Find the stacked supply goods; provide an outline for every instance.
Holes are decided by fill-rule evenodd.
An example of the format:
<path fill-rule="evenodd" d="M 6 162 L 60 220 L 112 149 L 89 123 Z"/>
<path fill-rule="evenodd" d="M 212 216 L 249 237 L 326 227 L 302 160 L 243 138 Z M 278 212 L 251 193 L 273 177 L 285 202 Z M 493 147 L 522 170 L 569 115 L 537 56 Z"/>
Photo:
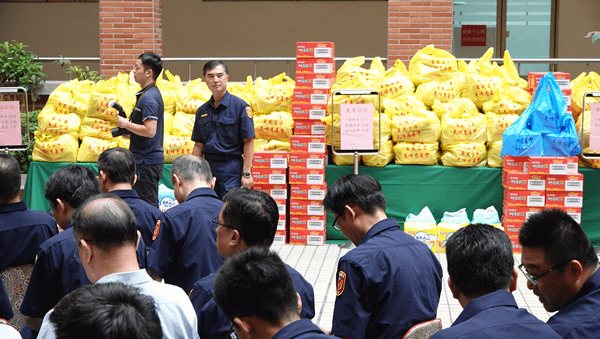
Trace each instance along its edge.
<path fill-rule="evenodd" d="M 38 116 L 38 129 L 34 133 L 35 143 L 33 148 L 32 157 L 34 161 L 57 162 L 76 162 L 79 149 L 79 145 L 78 141 L 80 125 L 85 116 L 89 99 L 94 83 L 90 81 L 79 81 L 76 79 L 57 87 L 50 96 L 47 103 Z"/>
<path fill-rule="evenodd" d="M 179 76 L 173 76 L 169 71 L 165 71 L 168 80 L 163 80 L 162 73 L 157 80 L 156 84 L 160 91 L 162 96 L 165 109 L 164 112 L 164 133 L 163 146 L 165 163 L 171 163 L 179 156 L 192 153 L 194 145 L 190 138 L 194 127 L 196 110 L 203 102 L 195 97 L 191 93 L 206 93 L 207 89 L 206 85 L 202 86 L 202 83 L 197 81 L 190 81 L 184 89 Z"/>
<path fill-rule="evenodd" d="M 513 245 L 514 253 L 520 253 L 521 249 L 518 243 L 518 234 L 522 224 L 531 214 L 536 213 L 545 208 L 558 208 L 564 210 L 579 223 L 581 223 L 581 210 L 583 203 L 583 175 L 578 172 L 578 161 L 576 157 L 513 156 L 505 155 L 502 176 L 502 184 L 504 188 L 503 213 L 502 220 L 506 232 L 509 236 Z"/>

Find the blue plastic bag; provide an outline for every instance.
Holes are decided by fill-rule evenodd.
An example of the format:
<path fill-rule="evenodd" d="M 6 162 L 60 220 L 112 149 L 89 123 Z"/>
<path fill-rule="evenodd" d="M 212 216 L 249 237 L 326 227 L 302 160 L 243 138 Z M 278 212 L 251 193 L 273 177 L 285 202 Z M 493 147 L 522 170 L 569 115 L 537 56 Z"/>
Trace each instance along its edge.
<path fill-rule="evenodd" d="M 577 156 L 580 152 L 579 139 L 573 118 L 567 111 L 567 104 L 561 91 L 552 73 L 550 72 L 541 79 L 532 102 L 516 121 L 503 132 L 503 142 L 501 157 L 505 155 L 516 156 Z"/>

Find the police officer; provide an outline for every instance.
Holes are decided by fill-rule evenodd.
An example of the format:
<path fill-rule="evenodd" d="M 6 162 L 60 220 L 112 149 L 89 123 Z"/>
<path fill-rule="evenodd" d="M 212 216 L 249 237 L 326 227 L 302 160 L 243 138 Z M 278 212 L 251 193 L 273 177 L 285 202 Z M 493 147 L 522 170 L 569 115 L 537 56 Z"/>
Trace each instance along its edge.
<path fill-rule="evenodd" d="M 20 199 L 21 176 L 18 163 L 15 158 L 7 154 L 0 154 L 0 272 L 7 268 L 27 264 L 33 264 L 40 244 L 58 233 L 58 229 L 55 220 L 47 214 L 41 211 L 27 209 L 25 202 Z"/>
<path fill-rule="evenodd" d="M 223 204 L 213 189 L 214 181 L 209 165 L 205 159 L 192 155 L 184 155 L 175 159 L 171 168 L 171 179 L 173 184 L 175 196 L 179 204 L 166 211 L 157 222 L 153 237 L 153 243 L 148 255 L 149 274 L 156 280 L 160 282 L 163 277 L 166 283 L 179 286 L 188 294 L 194 283 L 201 278 L 217 270 L 224 260 L 217 252 L 216 245 L 216 232 L 211 221 L 218 216 Z"/>
<path fill-rule="evenodd" d="M 357 338 L 400 338 L 414 325 L 435 318 L 442 286 L 442 269 L 437 258 L 426 245 L 403 232 L 393 218 L 387 218 L 385 211 L 386 203 L 381 186 L 377 180 L 365 174 L 350 174 L 336 180 L 327 191 L 323 204 L 326 209 L 335 215 L 333 226 L 338 222 L 341 231 L 356 247 L 340 258 L 338 265 L 337 293 L 332 324 L 332 334 L 340 337 Z"/>
<path fill-rule="evenodd" d="M 9 320 L 14 316 L 12 309 L 11 303 L 7 294 L 5 287 L 1 278 L 0 279 L 0 319 Z"/>
<path fill-rule="evenodd" d="M 162 71 L 162 60 L 156 53 L 148 52 L 140 55 L 136 61 L 133 72 L 135 80 L 143 89 L 136 94 L 137 101 L 129 120 L 120 116 L 118 118 L 118 127 L 126 129 L 131 132 L 130 139 L 130 150 L 134 155 L 136 160 L 138 180 L 133 187 L 138 193 L 141 198 L 158 208 L 158 184 L 163 175 L 164 163 L 163 144 L 164 122 L 164 105 L 160 91 L 154 82 Z"/>
<path fill-rule="evenodd" d="M 251 109 L 245 101 L 227 92 L 228 71 L 227 66 L 221 61 L 214 60 L 205 64 L 203 70 L 204 80 L 212 93 L 211 99 L 198 108 L 191 140 L 195 142 L 192 154 L 202 156 L 209 162 L 213 175 L 217 178 L 215 190 L 221 199 L 231 188 L 240 187 L 252 188 L 253 182 L 251 171 L 253 154 L 254 140 L 255 135 Z"/>

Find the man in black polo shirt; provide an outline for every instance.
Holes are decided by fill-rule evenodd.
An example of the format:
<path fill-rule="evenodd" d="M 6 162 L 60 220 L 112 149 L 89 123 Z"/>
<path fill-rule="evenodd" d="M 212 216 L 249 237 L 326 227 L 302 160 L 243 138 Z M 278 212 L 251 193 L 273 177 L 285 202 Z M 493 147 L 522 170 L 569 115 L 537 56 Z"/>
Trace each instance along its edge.
<path fill-rule="evenodd" d="M 159 90 L 155 82 L 162 70 L 162 59 L 156 54 L 149 51 L 140 55 L 135 64 L 133 71 L 135 80 L 143 89 L 136 94 L 137 101 L 129 119 L 118 117 L 118 127 L 126 129 L 131 132 L 130 139 L 130 150 L 134 155 L 136 160 L 138 180 L 133 187 L 141 198 L 158 208 L 158 183 L 162 177 L 164 165 L 163 143 L 164 123 L 164 104 Z"/>

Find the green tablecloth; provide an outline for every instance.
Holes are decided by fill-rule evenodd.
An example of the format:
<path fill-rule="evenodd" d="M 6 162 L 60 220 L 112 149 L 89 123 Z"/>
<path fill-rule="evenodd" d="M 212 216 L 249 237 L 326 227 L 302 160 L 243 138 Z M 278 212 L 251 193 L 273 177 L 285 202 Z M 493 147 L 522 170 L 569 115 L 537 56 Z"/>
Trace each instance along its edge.
<path fill-rule="evenodd" d="M 382 168 L 359 166 L 359 173 L 367 174 L 377 178 L 382 185 L 387 202 L 387 215 L 396 218 L 401 225 L 409 213 L 417 214 L 427 205 L 438 223 L 445 211 L 456 211 L 465 207 L 471 219 L 475 209 L 484 209 L 493 205 L 500 214 L 502 210 L 503 188 L 501 184 L 501 169 L 484 167 L 470 168 L 460 168 L 437 166 L 415 166 L 389 165 Z M 595 169 L 580 168 L 580 172 L 584 175 L 584 198 L 582 212 L 582 227 L 595 245 L 600 245 L 600 194 L 595 193 L 600 184 L 600 171 Z M 66 166 L 68 163 L 31 162 L 29 169 L 23 197 L 29 208 L 46 211 L 51 207 L 44 197 L 44 185 L 49 176 L 59 168 Z M 326 181 L 330 185 L 339 177 L 353 172 L 353 166 L 344 166 L 326 165 Z M 328 214 L 327 238 L 335 240 L 344 239 L 342 234 L 330 226 L 333 220 L 332 215 Z M 170 174 L 171 165 L 166 163 L 161 183 L 172 189 Z M 97 163 L 81 163 L 91 168 L 97 173 Z"/>

